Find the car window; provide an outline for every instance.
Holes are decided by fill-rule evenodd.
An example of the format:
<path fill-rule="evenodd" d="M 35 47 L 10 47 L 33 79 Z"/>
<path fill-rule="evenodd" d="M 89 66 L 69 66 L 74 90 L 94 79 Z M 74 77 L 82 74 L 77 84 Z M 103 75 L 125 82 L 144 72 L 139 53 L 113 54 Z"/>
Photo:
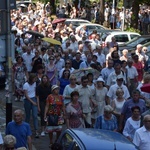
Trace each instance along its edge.
<path fill-rule="evenodd" d="M 102 41 L 105 41 L 107 37 L 109 34 L 107 33 L 103 33 L 101 37 Z"/>
<path fill-rule="evenodd" d="M 139 36 L 140 35 L 130 34 L 130 38 L 132 39 Z"/>
<path fill-rule="evenodd" d="M 150 37 L 149 39 L 145 39 L 144 37 L 140 37 L 140 38 L 137 37 L 133 39 L 125 44 L 127 46 L 132 47 L 136 47 L 137 45 L 138 44 L 139 44 L 146 40 L 147 42 L 147 40 L 150 41 Z"/>
<path fill-rule="evenodd" d="M 105 29 L 104 28 L 100 26 L 96 26 L 96 29 L 101 30 Z"/>
<path fill-rule="evenodd" d="M 94 26 L 86 26 L 87 30 L 93 30 L 97 28 Z"/>
<path fill-rule="evenodd" d="M 65 133 L 62 138 L 60 142 L 61 146 L 62 144 L 63 150 L 67 150 L 72 147 L 73 143 L 73 138 L 67 133 Z"/>
<path fill-rule="evenodd" d="M 74 146 L 73 144 L 72 150 L 81 150 L 79 145 L 75 142 L 74 141 Z"/>
<path fill-rule="evenodd" d="M 114 36 L 116 40 L 116 42 L 125 42 L 129 41 L 128 36 L 126 34 L 122 34 L 120 35 L 114 35 Z"/>

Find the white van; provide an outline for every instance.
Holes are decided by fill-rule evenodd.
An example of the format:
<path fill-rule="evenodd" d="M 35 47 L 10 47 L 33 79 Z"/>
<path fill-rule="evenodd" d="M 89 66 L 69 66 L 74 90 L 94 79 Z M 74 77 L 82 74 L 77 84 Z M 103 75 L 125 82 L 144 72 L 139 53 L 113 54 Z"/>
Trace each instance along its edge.
<path fill-rule="evenodd" d="M 140 34 L 138 33 L 132 32 L 118 31 L 113 31 L 111 32 L 107 32 L 102 35 L 102 37 L 101 37 L 103 42 L 108 43 L 106 42 L 111 42 L 111 38 L 114 37 L 115 37 L 116 41 L 118 44 L 118 45 L 123 44 L 126 42 L 127 42 L 134 38 L 138 36 L 140 36 Z"/>

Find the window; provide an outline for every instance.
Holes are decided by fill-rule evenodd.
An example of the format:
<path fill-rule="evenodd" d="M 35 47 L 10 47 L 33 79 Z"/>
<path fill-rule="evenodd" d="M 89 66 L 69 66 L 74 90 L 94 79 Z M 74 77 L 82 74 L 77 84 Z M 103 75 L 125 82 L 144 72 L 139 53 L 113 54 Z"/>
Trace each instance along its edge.
<path fill-rule="evenodd" d="M 73 138 L 67 133 L 65 133 L 62 138 L 60 142 L 61 146 L 62 144 L 63 150 L 67 150 L 72 147 L 73 143 Z"/>
<path fill-rule="evenodd" d="M 140 35 L 130 34 L 131 39 L 132 39 L 139 36 Z"/>
<path fill-rule="evenodd" d="M 123 35 L 114 35 L 115 39 L 116 37 L 116 42 L 125 42 L 129 41 L 128 36 L 125 34 L 121 34 Z"/>

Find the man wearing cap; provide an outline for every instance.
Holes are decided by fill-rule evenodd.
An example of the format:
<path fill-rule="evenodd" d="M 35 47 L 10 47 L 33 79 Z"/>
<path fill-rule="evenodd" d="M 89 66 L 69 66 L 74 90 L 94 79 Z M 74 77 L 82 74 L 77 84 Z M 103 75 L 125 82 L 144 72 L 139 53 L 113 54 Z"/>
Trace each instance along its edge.
<path fill-rule="evenodd" d="M 117 89 L 121 88 L 124 92 L 124 96 L 123 94 L 124 99 L 126 99 L 127 100 L 130 96 L 129 92 L 127 88 L 123 83 L 124 80 L 122 79 L 125 78 L 121 75 L 118 75 L 116 81 L 117 81 L 116 84 L 110 86 L 109 90 L 107 94 L 107 96 L 108 96 L 110 101 L 115 99 L 116 97 L 116 93 Z"/>

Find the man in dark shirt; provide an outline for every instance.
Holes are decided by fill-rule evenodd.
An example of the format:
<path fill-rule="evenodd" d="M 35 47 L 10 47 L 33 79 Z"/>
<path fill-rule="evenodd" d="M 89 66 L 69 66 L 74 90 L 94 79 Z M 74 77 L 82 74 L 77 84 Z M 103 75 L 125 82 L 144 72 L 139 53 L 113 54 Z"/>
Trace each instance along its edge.
<path fill-rule="evenodd" d="M 75 56 L 75 59 L 72 60 L 72 67 L 75 69 L 79 69 L 80 64 L 82 64 L 80 63 L 84 61 L 81 60 L 81 53 L 79 52 L 77 52 Z"/>
<path fill-rule="evenodd" d="M 37 49 L 35 52 L 35 55 L 32 59 L 32 64 L 30 65 L 34 66 L 32 68 L 32 73 L 36 73 L 37 71 L 37 67 L 38 65 L 42 65 L 42 58 L 40 58 L 39 53 L 39 51 Z"/>

